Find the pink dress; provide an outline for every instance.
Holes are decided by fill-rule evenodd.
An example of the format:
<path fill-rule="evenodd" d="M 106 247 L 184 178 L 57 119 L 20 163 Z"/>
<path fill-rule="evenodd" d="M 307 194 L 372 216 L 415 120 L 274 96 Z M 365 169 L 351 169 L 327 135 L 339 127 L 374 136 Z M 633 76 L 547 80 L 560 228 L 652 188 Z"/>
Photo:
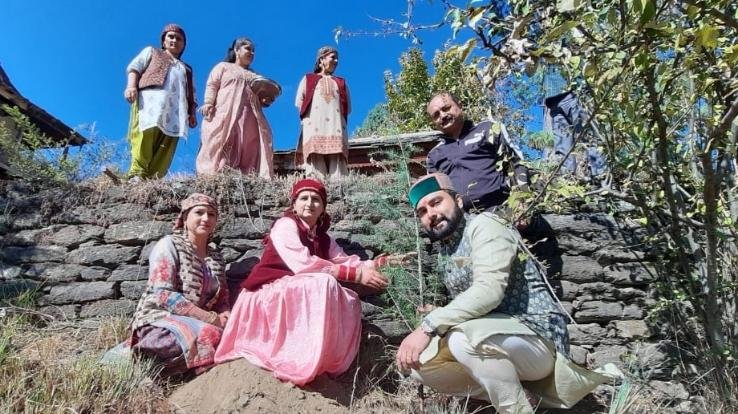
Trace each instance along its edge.
<path fill-rule="evenodd" d="M 294 276 L 284 276 L 262 286 L 255 291 L 242 290 L 233 308 L 215 355 L 215 362 L 220 363 L 242 357 L 257 366 L 272 371 L 276 378 L 299 385 L 305 385 L 322 373 L 337 375 L 347 370 L 358 352 L 361 330 L 361 303 L 356 293 L 340 285 L 336 278 L 329 273 L 334 264 L 374 267 L 373 261 L 361 261 L 357 255 L 347 256 L 332 238 L 327 260 L 310 254 L 309 250 L 300 240 L 297 224 L 291 218 L 280 218 L 270 232 L 271 241 L 284 264 L 294 272 Z"/>
<path fill-rule="evenodd" d="M 227 166 L 247 173 L 252 172 L 269 179 L 273 175 L 272 160 L 273 155 L 272 142 L 272 132 L 264 114 L 257 95 L 250 89 L 249 82 L 259 75 L 234 63 L 222 62 L 214 67 L 209 76 L 205 92 L 205 104 L 215 104 L 215 112 L 212 121 L 203 120 L 201 130 L 201 147 L 196 160 L 197 174 L 215 174 Z"/>

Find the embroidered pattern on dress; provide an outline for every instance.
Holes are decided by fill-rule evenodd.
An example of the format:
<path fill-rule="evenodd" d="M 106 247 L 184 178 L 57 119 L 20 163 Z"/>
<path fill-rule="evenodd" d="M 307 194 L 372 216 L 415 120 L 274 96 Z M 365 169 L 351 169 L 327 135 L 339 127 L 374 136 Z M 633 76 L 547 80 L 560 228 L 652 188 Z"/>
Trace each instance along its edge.
<path fill-rule="evenodd" d="M 508 314 L 518 319 L 537 334 L 553 342 L 555 347 L 558 352 L 568 357 L 570 344 L 567 328 L 567 318 L 559 309 L 551 296 L 540 272 L 531 260 L 521 261 L 516 257 L 512 266 L 504 296 L 501 302 L 492 312 Z M 443 281 L 449 292 L 450 296 L 454 298 L 473 284 L 473 274 L 471 258 L 471 243 L 469 235 L 465 228 L 459 243 L 442 244 L 439 254 L 439 265 L 444 276 Z M 465 215 L 466 223 L 470 223 L 476 215 Z"/>

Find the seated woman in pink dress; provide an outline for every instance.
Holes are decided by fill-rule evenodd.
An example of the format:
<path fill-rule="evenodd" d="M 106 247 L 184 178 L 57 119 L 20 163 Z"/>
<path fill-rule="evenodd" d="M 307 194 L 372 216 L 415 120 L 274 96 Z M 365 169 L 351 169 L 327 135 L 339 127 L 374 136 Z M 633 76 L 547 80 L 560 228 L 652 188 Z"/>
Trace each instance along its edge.
<path fill-rule="evenodd" d="M 215 357 L 216 364 L 242 357 L 253 364 L 272 372 L 276 378 L 299 385 L 307 384 L 322 373 L 337 375 L 348 369 L 358 351 L 361 329 L 361 303 L 356 293 L 342 286 L 339 281 L 355 282 L 376 290 L 387 288 L 388 280 L 375 268 L 387 261 L 401 261 L 403 257 L 383 257 L 374 261 L 363 261 L 355 255 L 348 256 L 327 233 L 331 220 L 326 212 L 327 194 L 322 182 L 305 178 L 294 185 L 291 194 L 292 204 L 283 217 L 277 220 L 265 240 L 265 249 L 260 262 L 245 280 L 225 329 Z"/>

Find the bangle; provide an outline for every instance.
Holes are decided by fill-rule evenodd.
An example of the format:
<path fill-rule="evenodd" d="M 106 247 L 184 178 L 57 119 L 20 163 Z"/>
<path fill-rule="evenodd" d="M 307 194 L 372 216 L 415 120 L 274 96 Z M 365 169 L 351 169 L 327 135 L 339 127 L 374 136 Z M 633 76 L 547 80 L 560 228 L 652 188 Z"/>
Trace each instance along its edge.
<path fill-rule="evenodd" d="M 218 319 L 219 315 L 214 311 L 211 311 L 207 313 L 210 315 L 209 320 L 207 322 L 213 325 L 215 325 L 215 323 Z"/>
<path fill-rule="evenodd" d="M 337 278 L 338 280 L 352 282 L 356 282 L 361 279 L 358 277 L 361 273 L 360 268 L 356 267 L 351 267 L 343 265 L 339 265 Z"/>

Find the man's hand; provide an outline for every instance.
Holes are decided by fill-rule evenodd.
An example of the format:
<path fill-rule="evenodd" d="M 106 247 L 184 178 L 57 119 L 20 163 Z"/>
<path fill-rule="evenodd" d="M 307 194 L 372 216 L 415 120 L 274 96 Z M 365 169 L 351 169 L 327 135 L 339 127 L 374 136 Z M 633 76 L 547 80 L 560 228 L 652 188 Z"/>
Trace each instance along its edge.
<path fill-rule="evenodd" d="M 420 368 L 419 357 L 423 350 L 427 347 L 430 342 L 431 338 L 419 328 L 417 328 L 407 336 L 402 342 L 397 352 L 396 359 L 396 363 L 401 373 L 407 373 L 412 369 L 416 370 Z"/>

